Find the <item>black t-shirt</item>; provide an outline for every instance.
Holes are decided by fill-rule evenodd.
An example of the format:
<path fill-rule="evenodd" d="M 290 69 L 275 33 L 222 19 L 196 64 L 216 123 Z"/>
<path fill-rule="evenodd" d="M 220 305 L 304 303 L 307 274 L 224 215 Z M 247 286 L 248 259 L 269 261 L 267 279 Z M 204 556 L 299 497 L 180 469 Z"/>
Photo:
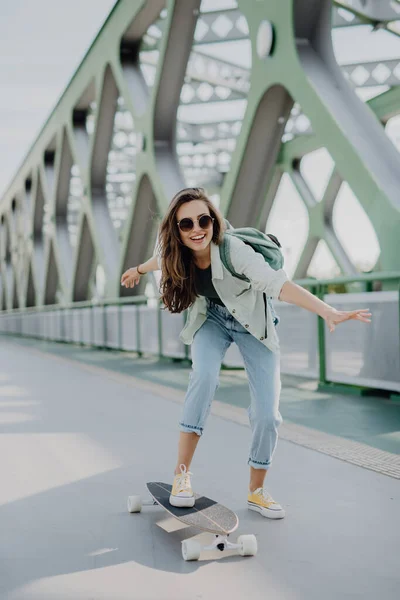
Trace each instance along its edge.
<path fill-rule="evenodd" d="M 213 285 L 212 280 L 212 276 L 211 265 L 205 269 L 201 269 L 195 266 L 195 287 L 197 295 L 206 297 L 210 299 L 214 302 L 222 306 L 225 306 L 221 300 Z"/>

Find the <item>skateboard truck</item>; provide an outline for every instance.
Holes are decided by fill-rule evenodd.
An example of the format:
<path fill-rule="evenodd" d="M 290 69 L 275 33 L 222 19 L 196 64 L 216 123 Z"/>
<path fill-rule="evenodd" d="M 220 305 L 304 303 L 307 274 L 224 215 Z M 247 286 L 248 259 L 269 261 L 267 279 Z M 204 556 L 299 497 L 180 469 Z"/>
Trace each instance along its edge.
<path fill-rule="evenodd" d="M 229 542 L 228 535 L 237 529 L 238 523 L 238 517 L 234 512 L 220 504 L 204 496 L 196 495 L 196 506 L 187 510 L 170 505 L 169 500 L 172 487 L 168 484 L 160 482 L 149 482 L 147 486 L 151 496 L 151 500 L 143 501 L 140 496 L 129 496 L 128 501 L 128 512 L 133 513 L 140 513 L 143 506 L 159 506 L 176 519 L 187 526 L 193 526 L 201 531 L 211 533 L 215 536 L 211 544 L 203 547 L 198 539 L 191 538 L 181 541 L 182 556 L 185 561 L 195 561 L 199 559 L 202 551 L 211 551 L 217 549 L 221 552 L 225 550 L 237 550 L 240 556 L 254 556 L 257 552 L 257 538 L 253 535 L 240 535 L 235 543 Z"/>
<path fill-rule="evenodd" d="M 240 550 L 240 544 L 231 543 L 228 539 L 229 535 L 224 535 L 216 534 L 213 543 L 208 546 L 201 548 L 204 550 L 213 550 L 217 548 L 221 551 L 228 549 L 235 549 Z"/>
<path fill-rule="evenodd" d="M 253 535 L 242 535 L 237 538 L 237 543 L 233 543 L 228 540 L 228 535 L 223 535 L 217 534 L 211 544 L 207 546 L 202 546 L 197 539 L 187 539 L 182 541 L 182 555 L 184 560 L 187 561 L 198 560 L 202 551 L 211 551 L 217 548 L 221 551 L 228 550 L 237 550 L 241 556 L 254 556 L 257 552 L 257 538 Z"/>

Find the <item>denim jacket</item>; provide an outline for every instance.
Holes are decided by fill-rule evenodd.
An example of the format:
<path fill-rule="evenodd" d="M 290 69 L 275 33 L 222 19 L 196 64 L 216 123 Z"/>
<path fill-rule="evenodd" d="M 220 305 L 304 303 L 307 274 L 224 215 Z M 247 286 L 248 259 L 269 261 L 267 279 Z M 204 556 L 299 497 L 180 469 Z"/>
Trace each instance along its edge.
<path fill-rule="evenodd" d="M 215 289 L 228 310 L 248 331 L 273 352 L 279 352 L 279 339 L 276 332 L 275 326 L 279 320 L 275 314 L 272 303 L 269 298 L 278 298 L 283 285 L 289 278 L 283 269 L 276 271 L 272 269 L 262 256 L 239 239 L 232 237 L 230 248 L 232 265 L 237 273 L 244 274 L 248 278 L 249 282 L 241 280 L 231 274 L 224 266 L 221 260 L 218 246 L 211 241 L 211 261 L 212 281 Z M 191 344 L 195 333 L 200 328 L 207 318 L 207 305 L 205 296 L 199 296 L 188 309 L 186 323 L 179 336 L 181 341 L 186 344 Z M 264 292 L 268 298 L 266 307 L 264 301 Z"/>

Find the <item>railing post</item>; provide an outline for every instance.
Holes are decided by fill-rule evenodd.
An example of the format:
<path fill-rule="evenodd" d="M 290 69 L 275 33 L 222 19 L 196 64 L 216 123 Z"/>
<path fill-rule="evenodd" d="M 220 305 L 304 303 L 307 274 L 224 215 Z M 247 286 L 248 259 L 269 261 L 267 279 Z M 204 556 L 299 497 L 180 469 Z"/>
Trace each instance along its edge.
<path fill-rule="evenodd" d="M 162 319 L 161 306 L 159 301 L 158 304 L 157 318 L 158 324 L 158 333 L 159 353 L 159 358 L 162 358 L 162 338 L 163 340 L 162 333 Z"/>
<path fill-rule="evenodd" d="M 122 306 L 120 302 L 117 306 L 118 316 L 118 349 L 122 351 Z"/>
<path fill-rule="evenodd" d="M 91 326 L 91 346 L 94 346 L 94 305 L 92 301 L 91 306 L 90 316 Z"/>
<path fill-rule="evenodd" d="M 102 348 L 104 349 L 108 347 L 107 344 L 107 318 L 106 305 L 103 301 L 103 316 L 102 320 L 103 326 L 103 344 Z"/>
<path fill-rule="evenodd" d="M 139 312 L 140 306 L 139 303 L 136 308 L 136 319 L 137 339 L 137 351 L 139 358 L 142 354 L 140 348 L 141 344 L 140 325 L 140 316 Z"/>
<path fill-rule="evenodd" d="M 326 375 L 326 358 L 325 335 L 325 323 L 322 317 L 318 316 L 318 338 L 319 360 L 319 384 L 327 384 Z M 323 301 L 324 297 L 324 285 L 318 285 L 316 294 L 319 299 Z"/>
<path fill-rule="evenodd" d="M 84 326 L 83 311 L 81 308 L 80 319 L 80 345 L 83 346 L 84 344 Z"/>

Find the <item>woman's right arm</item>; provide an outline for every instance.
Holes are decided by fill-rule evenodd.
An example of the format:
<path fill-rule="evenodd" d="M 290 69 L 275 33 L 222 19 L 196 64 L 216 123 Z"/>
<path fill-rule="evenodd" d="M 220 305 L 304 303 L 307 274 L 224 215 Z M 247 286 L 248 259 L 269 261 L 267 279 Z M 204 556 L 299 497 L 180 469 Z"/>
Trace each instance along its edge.
<path fill-rule="evenodd" d="M 145 274 L 159 269 L 158 261 L 157 256 L 154 256 L 151 258 L 146 262 L 139 265 L 138 266 L 141 273 L 141 274 Z"/>
<path fill-rule="evenodd" d="M 140 280 L 140 276 L 159 269 L 158 256 L 154 256 L 144 263 L 141 264 L 137 267 L 133 267 L 124 272 L 121 278 L 121 285 L 126 287 L 133 288 Z M 138 272 L 138 267 L 140 272 Z"/>

